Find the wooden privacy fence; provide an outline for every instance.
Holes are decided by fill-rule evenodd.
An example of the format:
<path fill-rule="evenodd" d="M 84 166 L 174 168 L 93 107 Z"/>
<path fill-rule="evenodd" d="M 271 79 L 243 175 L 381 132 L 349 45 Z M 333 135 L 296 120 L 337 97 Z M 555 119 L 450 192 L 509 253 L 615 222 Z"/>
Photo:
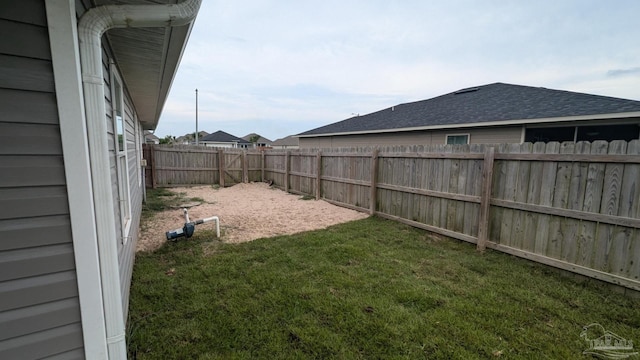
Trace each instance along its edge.
<path fill-rule="evenodd" d="M 252 172 L 253 176 L 245 176 L 248 181 L 265 180 L 291 193 L 315 196 L 338 205 L 366 212 L 475 244 L 481 250 L 486 247 L 640 291 L 640 140 L 628 142 L 531 143 L 496 145 L 446 145 L 335 150 L 242 152 L 246 165 L 237 166 L 234 171 Z M 215 159 L 208 163 L 202 160 L 211 183 L 229 184 L 219 176 L 220 166 Z M 197 167 L 186 162 L 169 166 L 162 162 L 161 168 L 194 168 L 188 172 L 198 173 Z M 227 160 L 227 149 L 209 156 Z M 229 170 L 222 165 L 223 174 Z"/>
<path fill-rule="evenodd" d="M 184 145 L 143 145 L 143 155 L 147 163 L 145 170 L 145 176 L 146 186 L 151 188 L 202 185 L 210 185 L 231 186 L 238 183 L 262 180 L 262 154 L 258 152 L 249 152 L 237 149 L 230 149 L 199 147 Z"/>

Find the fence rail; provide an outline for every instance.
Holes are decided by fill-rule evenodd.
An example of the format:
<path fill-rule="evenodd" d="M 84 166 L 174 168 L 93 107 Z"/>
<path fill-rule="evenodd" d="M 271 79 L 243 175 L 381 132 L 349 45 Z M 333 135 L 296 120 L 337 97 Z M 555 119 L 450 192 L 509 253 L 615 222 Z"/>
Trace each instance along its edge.
<path fill-rule="evenodd" d="M 179 186 L 203 184 L 219 184 L 223 186 L 246 181 L 268 181 L 288 192 L 312 196 L 339 205 L 391 219 L 447 236 L 477 244 L 478 249 L 490 248 L 640 291 L 640 150 L 640 140 L 628 142 L 531 143 L 497 145 L 429 146 L 328 150 L 264 151 L 266 152 L 153 146 L 145 148 L 145 157 L 150 165 L 147 172 L 148 186 Z"/>

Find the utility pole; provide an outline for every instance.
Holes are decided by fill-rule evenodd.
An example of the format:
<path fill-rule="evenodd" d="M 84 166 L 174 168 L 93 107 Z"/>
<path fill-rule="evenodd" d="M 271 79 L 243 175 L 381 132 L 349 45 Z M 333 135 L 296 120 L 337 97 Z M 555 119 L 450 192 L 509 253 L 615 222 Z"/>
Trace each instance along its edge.
<path fill-rule="evenodd" d="M 199 139 L 198 141 L 199 136 L 198 129 L 198 90 L 196 87 L 195 91 L 196 97 L 196 112 L 195 116 L 196 120 L 196 124 L 195 141 L 195 145 L 198 146 L 199 144 Z"/>

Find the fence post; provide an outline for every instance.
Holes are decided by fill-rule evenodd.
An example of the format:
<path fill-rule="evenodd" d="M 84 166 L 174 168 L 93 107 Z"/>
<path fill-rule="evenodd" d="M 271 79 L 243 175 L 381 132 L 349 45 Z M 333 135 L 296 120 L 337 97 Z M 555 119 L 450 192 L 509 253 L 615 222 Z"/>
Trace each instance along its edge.
<path fill-rule="evenodd" d="M 284 191 L 287 192 L 289 191 L 289 182 L 290 162 L 290 151 L 286 151 L 285 156 L 285 170 L 284 187 Z"/>
<path fill-rule="evenodd" d="M 218 153 L 218 158 L 219 178 L 219 184 L 221 188 L 225 188 L 225 180 L 224 182 L 225 174 L 225 161 L 224 150 L 219 148 Z"/>
<path fill-rule="evenodd" d="M 156 183 L 157 174 L 156 174 L 155 153 L 155 145 L 151 145 L 150 148 L 151 171 L 150 171 L 152 183 L 152 189 L 155 189 L 157 184 Z"/>
<path fill-rule="evenodd" d="M 321 198 L 321 186 L 322 164 L 322 151 L 318 150 L 316 157 L 317 164 L 316 169 L 317 174 L 316 175 L 316 200 L 320 200 Z"/>
<path fill-rule="evenodd" d="M 370 214 L 374 216 L 376 211 L 377 205 L 376 207 L 377 199 L 377 190 L 376 188 L 377 184 L 377 180 L 378 156 L 379 150 L 377 147 L 373 149 L 371 157 L 371 163 L 370 186 Z"/>
<path fill-rule="evenodd" d="M 495 157 L 495 147 L 490 147 L 485 150 L 483 165 L 483 180 L 481 197 L 478 234 L 477 249 L 479 251 L 484 251 L 489 238 L 489 215 L 491 195 L 492 185 L 494 159 Z"/>
<path fill-rule="evenodd" d="M 261 150 L 261 181 L 264 182 L 265 182 L 265 150 Z"/>
<path fill-rule="evenodd" d="M 243 183 L 248 183 L 248 172 L 247 155 L 247 151 L 245 150 L 243 150 L 242 155 L 242 163 L 243 179 Z"/>

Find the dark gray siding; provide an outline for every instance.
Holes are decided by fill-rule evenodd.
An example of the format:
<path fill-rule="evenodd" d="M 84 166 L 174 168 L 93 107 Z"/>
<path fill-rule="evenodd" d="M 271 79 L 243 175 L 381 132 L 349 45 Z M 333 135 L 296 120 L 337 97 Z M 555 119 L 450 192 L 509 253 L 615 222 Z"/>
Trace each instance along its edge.
<path fill-rule="evenodd" d="M 56 356 L 60 358 L 84 358 L 76 275 L 63 159 L 44 2 L 40 0 L 0 1 L 0 359 L 28 359 Z"/>

